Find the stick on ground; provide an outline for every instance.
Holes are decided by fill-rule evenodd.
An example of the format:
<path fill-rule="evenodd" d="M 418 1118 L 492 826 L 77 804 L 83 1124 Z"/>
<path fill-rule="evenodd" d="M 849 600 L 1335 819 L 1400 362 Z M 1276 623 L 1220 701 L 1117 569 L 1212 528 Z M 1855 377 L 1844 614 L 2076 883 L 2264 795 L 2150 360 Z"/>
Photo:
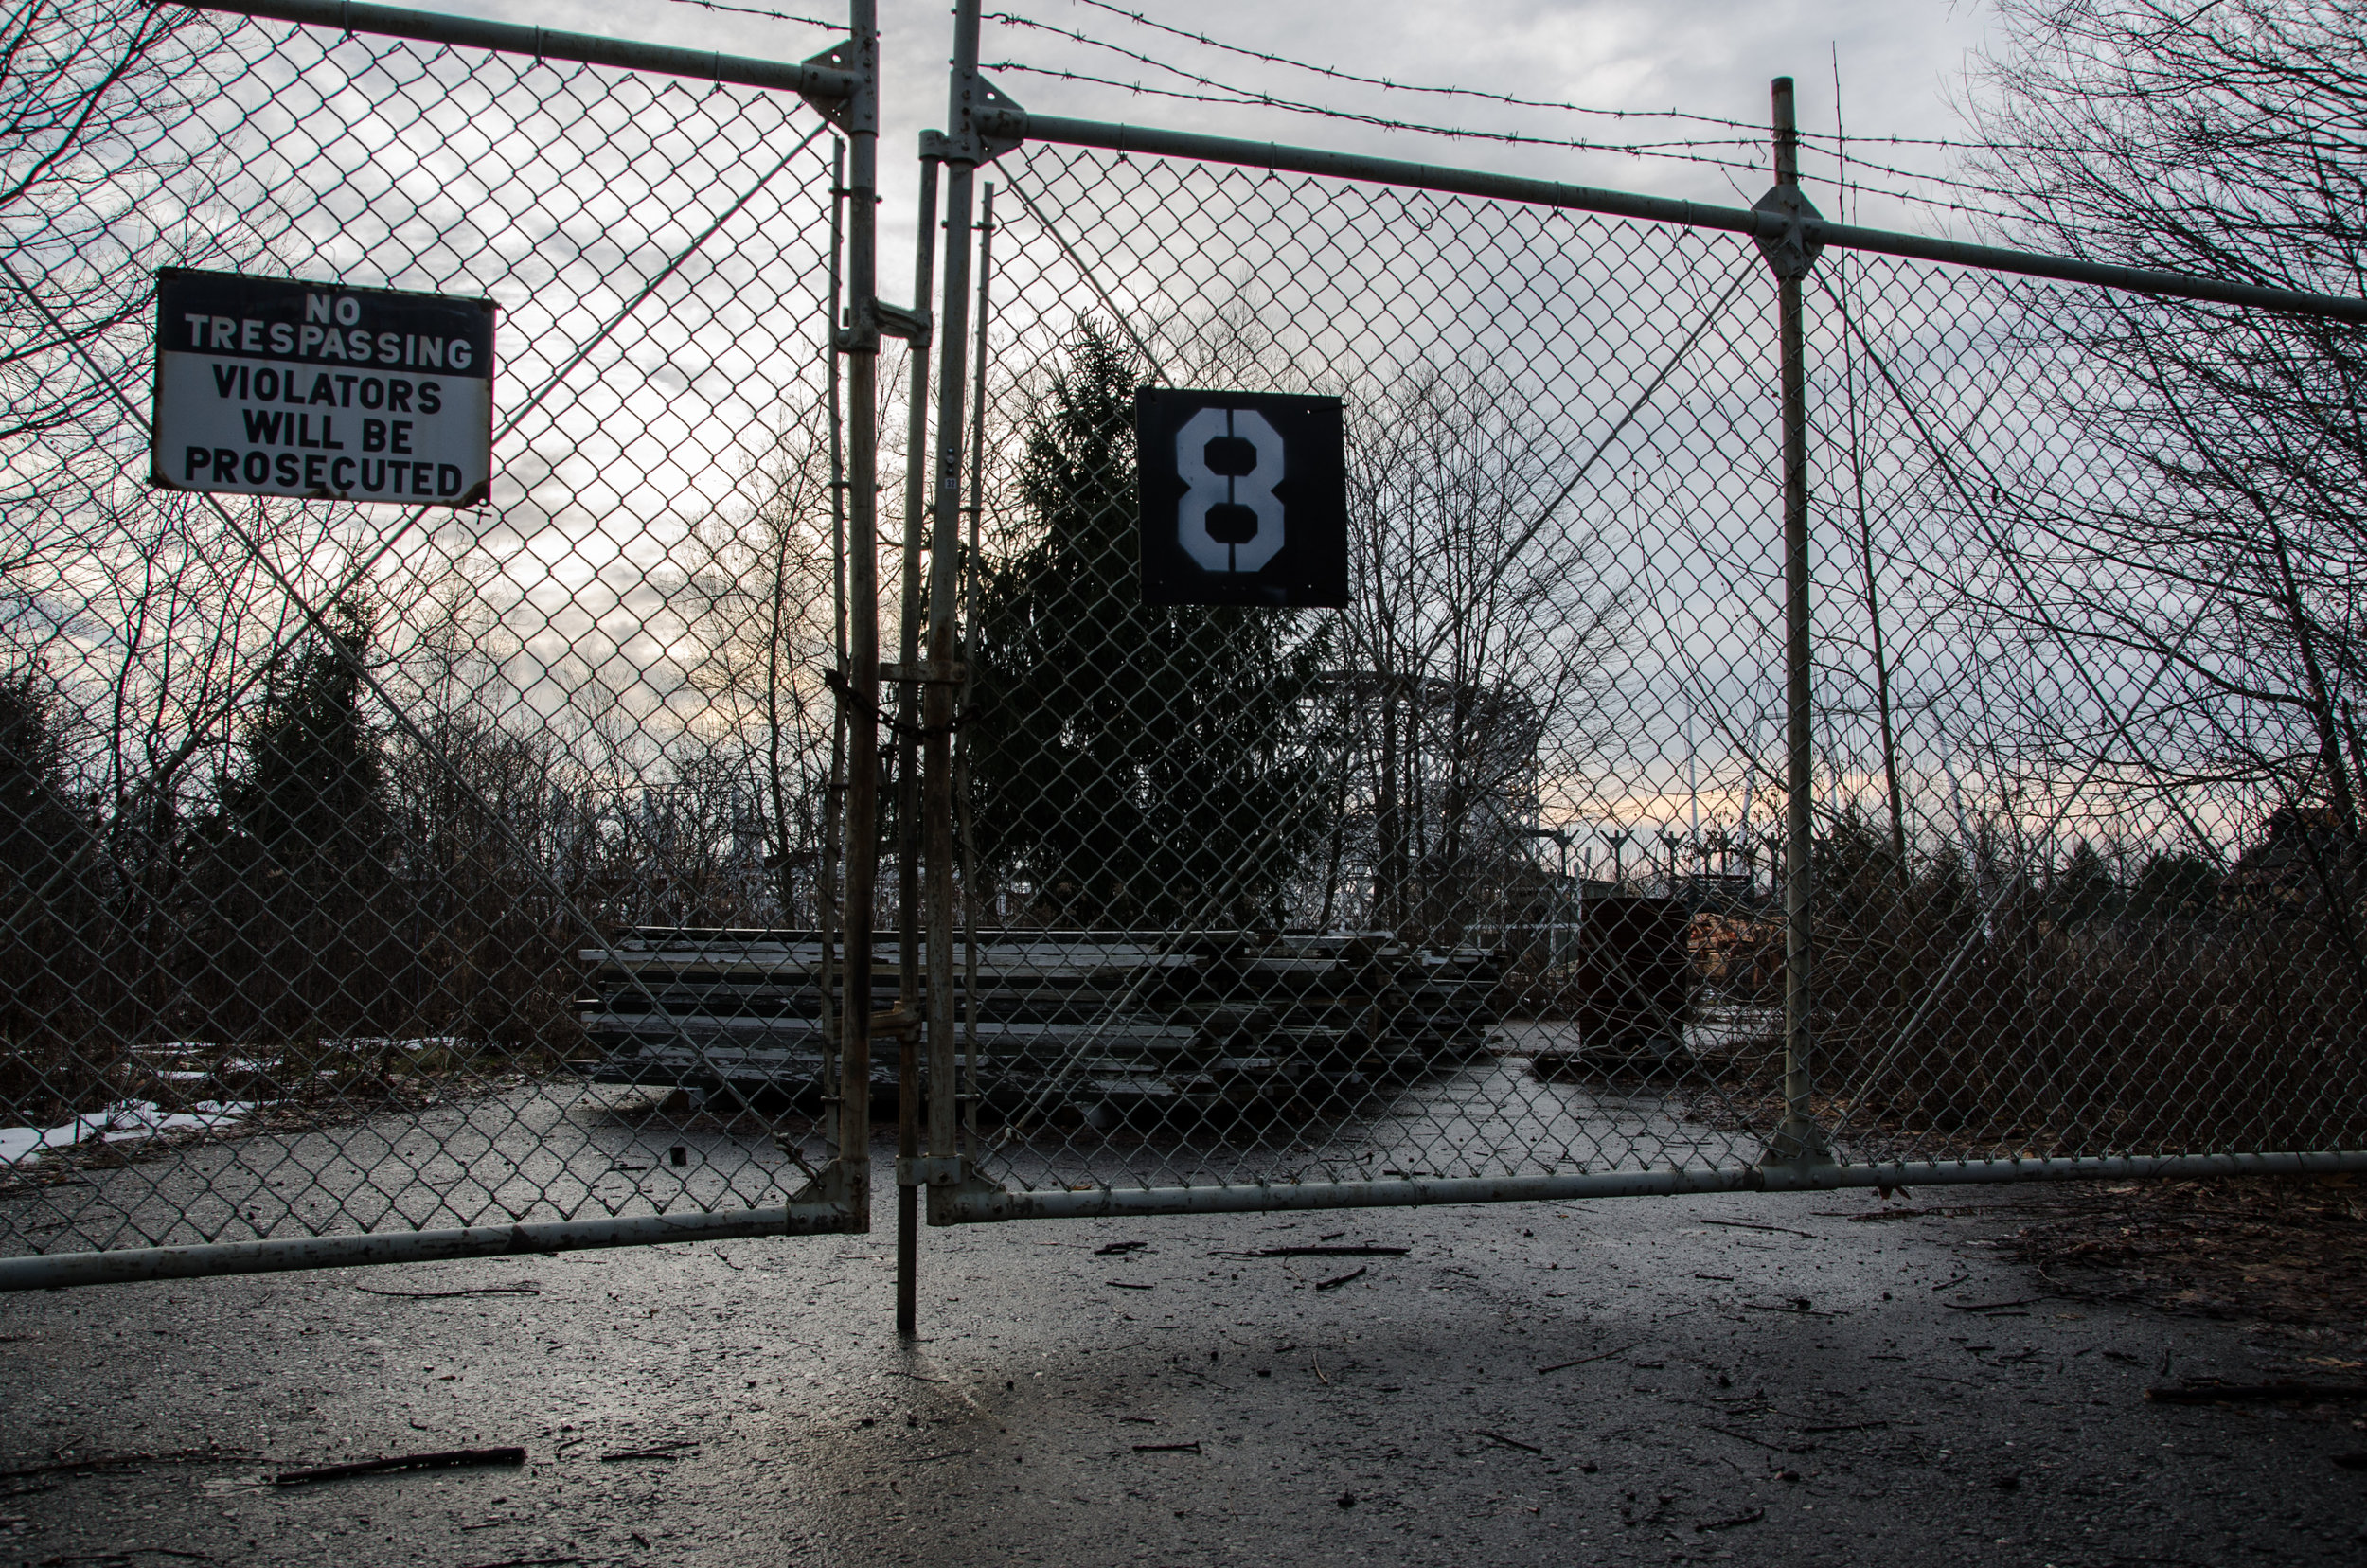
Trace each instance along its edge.
<path fill-rule="evenodd" d="M 274 1478 L 274 1485 L 286 1487 L 397 1470 L 418 1469 L 524 1465 L 527 1456 L 524 1447 L 503 1447 L 490 1449 L 452 1451 L 384 1457 L 284 1472 Z"/>
<path fill-rule="evenodd" d="M 1611 1358 L 1634 1348 L 1646 1342 L 1639 1340 L 1612 1349 L 1538 1368 L 1539 1376 Z"/>
<path fill-rule="evenodd" d="M 2340 1400 L 2367 1399 L 2367 1383 L 2324 1383 L 2283 1382 L 2252 1385 L 2198 1385 L 2175 1388 L 2150 1387 L 2144 1392 L 2146 1401 L 2174 1404 L 2207 1404 L 2216 1402 L 2252 1402 L 2292 1399 Z"/>

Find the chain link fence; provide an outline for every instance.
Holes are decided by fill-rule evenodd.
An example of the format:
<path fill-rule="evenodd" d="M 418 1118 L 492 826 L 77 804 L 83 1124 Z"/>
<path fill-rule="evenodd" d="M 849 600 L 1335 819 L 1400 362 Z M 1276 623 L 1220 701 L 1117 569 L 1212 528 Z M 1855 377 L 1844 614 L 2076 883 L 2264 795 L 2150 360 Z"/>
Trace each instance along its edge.
<path fill-rule="evenodd" d="M 759 1095 L 705 1060 L 713 1037 L 667 1022 L 712 975 L 645 961 L 659 934 L 737 926 L 802 930 L 810 971 L 833 907 L 829 842 L 837 480 L 829 415 L 834 135 L 793 94 L 523 55 L 161 8 L 62 7 L 7 75 L 20 129 L 0 219 L 10 393 L 0 485 L 0 1255 L 466 1232 L 503 1247 L 861 1223 L 794 1198 L 835 1155 L 820 1114 L 827 1050 Z M 156 268 L 170 266 L 492 298 L 497 307 L 491 500 L 467 510 L 197 494 L 145 484 Z M 638 1071 L 620 1042 L 689 1052 L 691 1064 Z"/>
<path fill-rule="evenodd" d="M 1819 1102 L 1842 1148 L 1859 1159 L 2000 1161 L 2355 1150 L 2367 1146 L 2367 877 L 2356 812 L 2363 757 L 2350 713 L 2358 669 L 2357 486 L 2305 448 L 2326 437 L 2339 366 L 2357 356 L 2361 329 L 2331 320 L 2073 288 L 1879 258 L 1828 258 L 1811 293 L 1820 575 Z"/>
<path fill-rule="evenodd" d="M 2075 1174 L 2192 1157 L 2330 1155 L 2365 1145 L 2357 738 L 2317 680 L 2356 648 L 2356 513 L 2297 483 L 2274 414 L 2307 401 L 2358 327 L 1829 250 L 1805 284 L 1814 635 L 1812 989 L 1806 1101 L 1834 1159 L 1771 1168 L 1787 1103 L 1784 504 L 1775 278 L 1749 237 L 1430 190 L 1058 144 L 1059 130 L 997 161 L 978 537 L 963 730 L 974 958 L 964 1040 L 975 1061 L 970 1187 L 944 1218 Z M 1352 599 L 1345 611 L 1145 607 L 1136 581 L 1135 392 L 1152 386 L 1331 394 L 1345 403 Z"/>
<path fill-rule="evenodd" d="M 933 1220 L 2360 1165 L 2367 887 L 2358 829 L 2358 498 L 2339 417 L 2360 328 L 2341 319 L 1937 264 L 1934 241 L 1824 251 L 1801 281 L 1812 633 L 1806 837 L 1789 831 L 1785 435 L 1777 282 L 1750 214 L 1644 223 L 1648 198 L 1513 199 L 1492 176 L 1325 173 L 1095 150 L 1078 121 L 993 156 L 980 231 L 958 159 L 939 330 L 837 282 L 843 171 L 829 125 L 758 62 L 733 86 L 598 40 L 480 47 L 491 25 L 411 16 L 409 39 L 182 11 L 98 9 L 31 40 L 4 106 L 21 131 L 0 207 L 10 401 L 0 453 L 0 1283 L 48 1283 L 47 1256 L 102 1252 L 171 1272 L 868 1225 L 868 1104 L 932 1039 L 928 1157 L 908 1078 L 899 1181 L 930 1187 Z M 201 494 L 144 483 L 159 267 L 489 297 L 498 305 L 490 502 L 462 510 Z M 1337 610 L 1146 605 L 1139 581 L 1137 393 L 1160 387 L 1337 397 L 1344 407 L 1349 593 Z M 895 396 L 857 399 L 843 462 L 836 367 L 886 334 L 885 387 L 941 354 L 941 418 L 929 588 L 919 574 L 928 485 L 869 441 Z M 878 481 L 907 537 L 885 706 L 871 698 Z M 842 910 L 876 900 L 882 928 L 846 984 Z M 867 1082 L 837 1080 L 875 1029 Z"/>

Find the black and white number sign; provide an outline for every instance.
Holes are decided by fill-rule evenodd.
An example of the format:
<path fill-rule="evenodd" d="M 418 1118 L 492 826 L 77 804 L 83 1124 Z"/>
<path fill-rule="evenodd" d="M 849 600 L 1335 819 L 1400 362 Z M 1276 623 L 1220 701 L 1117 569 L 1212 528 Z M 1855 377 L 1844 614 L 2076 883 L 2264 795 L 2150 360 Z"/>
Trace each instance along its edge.
<path fill-rule="evenodd" d="M 1142 602 L 1151 605 L 1204 604 L 1343 607 L 1348 602 L 1342 401 L 1334 398 L 1158 388 L 1137 392 Z"/>
<path fill-rule="evenodd" d="M 157 347 L 151 448 L 151 482 L 181 490 L 454 507 L 482 504 L 489 487 L 494 304 L 482 300 L 166 268 L 157 274 Z"/>

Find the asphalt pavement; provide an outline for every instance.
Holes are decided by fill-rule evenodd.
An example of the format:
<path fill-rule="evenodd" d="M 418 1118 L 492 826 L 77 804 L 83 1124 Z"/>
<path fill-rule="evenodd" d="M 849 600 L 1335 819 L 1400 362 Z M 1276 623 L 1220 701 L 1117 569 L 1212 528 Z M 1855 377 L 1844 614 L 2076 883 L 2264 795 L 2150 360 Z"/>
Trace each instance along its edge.
<path fill-rule="evenodd" d="M 2338 1462 L 2367 1450 L 2358 1406 L 2175 1406 L 2145 1400 L 2145 1388 L 2198 1377 L 2358 1379 L 2362 1334 L 2287 1329 L 2070 1298 L 1980 1243 L 2011 1227 L 2011 1193 L 1808 1194 L 1141 1221 L 1041 1221 L 923 1233 L 920 1339 L 892 1333 L 892 1180 L 881 1146 L 880 1228 L 871 1233 L 31 1293 L 0 1298 L 0 1560 L 29 1563 L 670 1564 L 1733 1563 L 2075 1565 L 2357 1562 L 2367 1551 L 2367 1472 Z M 276 1486 L 289 1468 L 409 1453 L 520 1445 L 526 1463 Z"/>

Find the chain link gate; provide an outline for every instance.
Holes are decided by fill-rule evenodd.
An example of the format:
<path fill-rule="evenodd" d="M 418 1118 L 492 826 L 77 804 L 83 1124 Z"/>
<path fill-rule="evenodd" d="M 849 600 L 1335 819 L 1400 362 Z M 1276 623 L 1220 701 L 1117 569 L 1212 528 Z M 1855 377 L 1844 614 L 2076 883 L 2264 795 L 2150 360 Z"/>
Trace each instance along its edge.
<path fill-rule="evenodd" d="M 952 135 L 927 137 L 916 301 L 932 294 L 938 171 L 949 235 L 938 318 L 879 302 L 871 276 L 876 31 L 859 5 L 847 45 L 792 67 L 365 7 L 276 0 L 268 21 L 158 11 L 151 72 L 89 93 L 124 110 L 71 159 L 24 168 L 5 217 L 12 349 L 0 807 L 8 954 L 0 973 L 0 1286 L 868 1226 L 871 1092 L 901 1089 L 899 1320 L 913 1327 L 918 1189 L 933 1221 L 2364 1167 L 2358 1052 L 2367 965 L 2349 665 L 2319 656 L 2355 582 L 2341 503 L 2181 461 L 2354 350 L 2361 304 L 1846 227 L 1778 190 L 1753 211 L 1025 114 L 976 73 L 976 6 L 958 10 Z M 149 276 L 165 264 L 491 296 L 501 305 L 491 505 L 448 515 L 192 495 L 141 486 Z M 1136 585 L 1135 392 L 1153 387 L 1338 396 L 1347 411 L 1351 599 L 1342 611 L 1146 608 Z M 908 353 L 899 659 L 878 662 L 878 502 L 881 351 Z M 2228 345 L 2229 373 L 2182 383 L 2147 369 L 2162 340 Z M 65 51 L 60 103 L 92 88 Z"/>
<path fill-rule="evenodd" d="M 12 151 L 5 222 L 11 424 L 6 435 L 6 650 L 0 650 L 0 1287 L 867 1226 L 865 1139 L 841 1156 L 834 815 L 845 764 L 825 674 L 846 657 L 835 316 L 838 117 L 870 142 L 870 50 L 788 66 L 378 8 L 296 3 L 254 17 L 138 7 L 111 33 L 62 10 L 10 87 L 53 121 Z M 153 269 L 164 265 L 490 297 L 499 305 L 491 501 L 459 511 L 198 494 L 145 485 Z M 766 927 L 775 952 L 757 982 L 701 946 L 704 933 Z"/>
<path fill-rule="evenodd" d="M 2277 465 L 2215 477 L 2182 409 L 2221 432 L 2257 426 L 2273 392 L 2335 386 L 2367 303 L 1862 229 L 1822 220 L 1791 183 L 1788 80 L 1777 82 L 1778 187 L 1752 211 L 1024 112 L 977 71 L 976 7 L 958 8 L 947 166 L 949 234 L 978 232 L 973 426 L 959 347 L 942 345 L 935 532 L 938 610 L 963 618 L 926 673 L 949 697 L 922 733 L 952 735 L 933 934 L 932 1145 L 902 1179 L 929 1183 L 932 1222 L 2078 1177 L 2367 1169 L 2367 887 L 2341 706 L 2301 674 L 2312 616 L 2349 625 L 2356 534 L 2290 486 L 2262 508 Z M 1344 611 L 1147 607 L 1137 582 L 1136 392 L 1149 387 L 1337 395 L 1346 405 L 1351 597 Z M 2222 343 L 2245 373 L 2172 382 L 2145 345 Z M 952 246 L 941 323 L 967 331 L 969 247 Z"/>

